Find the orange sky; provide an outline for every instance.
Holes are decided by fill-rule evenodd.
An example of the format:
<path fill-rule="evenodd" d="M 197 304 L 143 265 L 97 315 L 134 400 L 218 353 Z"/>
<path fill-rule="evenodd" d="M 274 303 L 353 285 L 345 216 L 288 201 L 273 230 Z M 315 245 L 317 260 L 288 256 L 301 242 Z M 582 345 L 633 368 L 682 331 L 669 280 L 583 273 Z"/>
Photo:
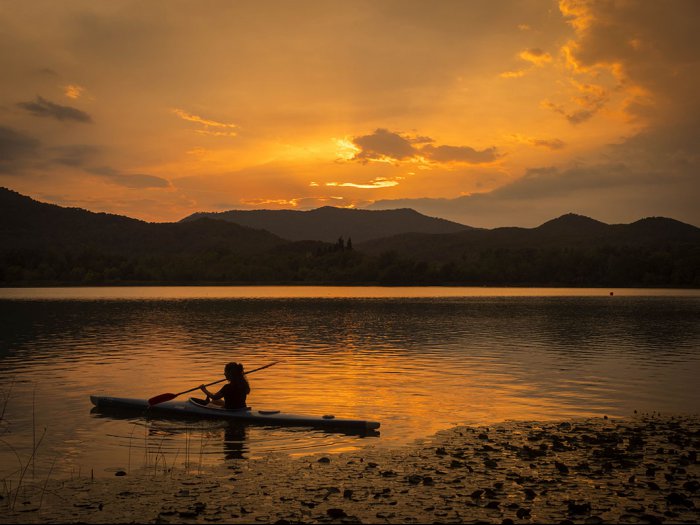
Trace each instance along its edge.
<path fill-rule="evenodd" d="M 174 221 L 196 211 L 256 208 L 313 208 L 324 205 L 382 208 L 407 207 L 474 226 L 535 225 L 570 211 L 608 222 L 629 222 L 645 216 L 662 215 L 700 225 L 698 167 L 700 44 L 700 1 L 484 1 L 221 1 L 0 1 L 0 184 L 43 201 L 122 214 L 151 221 Z"/>

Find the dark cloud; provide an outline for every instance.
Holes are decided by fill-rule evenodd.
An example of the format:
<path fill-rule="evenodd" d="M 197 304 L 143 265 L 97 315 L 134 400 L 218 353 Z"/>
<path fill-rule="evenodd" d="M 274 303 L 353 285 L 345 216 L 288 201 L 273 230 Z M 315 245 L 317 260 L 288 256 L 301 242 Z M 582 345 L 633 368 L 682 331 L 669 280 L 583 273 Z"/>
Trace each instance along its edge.
<path fill-rule="evenodd" d="M 428 145 L 421 148 L 421 153 L 429 159 L 439 162 L 462 162 L 474 164 L 492 162 L 499 157 L 498 153 L 495 147 L 488 148 L 484 150 L 479 151 L 467 146 L 450 146 L 446 145 L 436 146 Z"/>
<path fill-rule="evenodd" d="M 90 145 L 79 144 L 75 145 L 61 146 L 50 148 L 49 152 L 51 156 L 51 162 L 67 166 L 76 167 L 80 167 L 84 166 L 99 153 L 100 148 Z"/>
<path fill-rule="evenodd" d="M 118 185 L 130 188 L 160 188 L 169 187 L 170 183 L 165 179 L 159 177 L 146 174 L 126 174 L 107 166 L 91 168 L 86 169 L 87 172 L 107 179 L 111 182 Z"/>
<path fill-rule="evenodd" d="M 543 147 L 552 150 L 558 150 L 562 149 L 566 146 L 565 142 L 559 139 L 533 139 L 529 142 L 536 146 Z"/>
<path fill-rule="evenodd" d="M 0 173 L 7 174 L 15 173 L 19 171 L 25 166 L 27 162 L 35 158 L 40 148 L 40 142 L 29 136 L 8 127 L 0 126 Z"/>
<path fill-rule="evenodd" d="M 93 122 L 92 117 L 87 113 L 72 107 L 60 105 L 47 100 L 40 96 L 37 96 L 36 100 L 31 102 L 21 102 L 16 105 L 20 107 L 35 116 L 55 118 L 60 121 L 74 121 L 84 123 L 89 123 Z"/>
<path fill-rule="evenodd" d="M 568 110 L 563 105 L 558 105 L 548 101 L 543 104 L 546 107 L 564 116 L 570 123 L 575 125 L 580 124 L 589 120 L 601 109 L 602 109 L 605 103 L 605 99 L 601 99 L 594 102 L 590 102 L 588 107 L 578 109 Z"/>
<path fill-rule="evenodd" d="M 418 152 L 413 145 L 411 140 L 397 133 L 380 128 L 370 135 L 360 136 L 353 139 L 354 144 L 362 150 L 353 158 L 365 162 L 374 159 L 374 160 L 388 158 L 396 160 L 404 160 L 415 156 Z"/>
<path fill-rule="evenodd" d="M 414 137 L 380 128 L 376 130 L 371 134 L 353 138 L 353 142 L 360 150 L 353 159 L 365 163 L 371 160 L 385 160 L 402 161 L 422 157 L 437 162 L 445 163 L 452 162 L 459 162 L 475 164 L 491 162 L 500 157 L 497 150 L 494 146 L 480 151 L 468 146 L 433 145 L 435 139 L 425 136 L 418 136 Z"/>

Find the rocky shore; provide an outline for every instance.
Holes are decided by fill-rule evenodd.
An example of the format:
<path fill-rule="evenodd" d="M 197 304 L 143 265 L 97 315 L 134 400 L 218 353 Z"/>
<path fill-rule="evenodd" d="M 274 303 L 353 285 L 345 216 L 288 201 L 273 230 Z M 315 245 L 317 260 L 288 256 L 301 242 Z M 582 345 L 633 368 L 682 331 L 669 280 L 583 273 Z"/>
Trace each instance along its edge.
<path fill-rule="evenodd" d="M 410 446 L 391 450 L 372 448 L 345 454 L 292 458 L 281 455 L 258 460 L 243 460 L 196 475 L 177 472 L 131 474 L 111 479 L 52 481 L 25 489 L 11 508 L 6 495 L 0 502 L 0 523 L 447 523 L 666 523 L 691 523 L 700 521 L 700 465 L 696 456 L 700 443 L 700 417 L 645 415 L 622 420 L 592 419 L 557 422 L 507 422 L 485 428 L 457 427 Z"/>

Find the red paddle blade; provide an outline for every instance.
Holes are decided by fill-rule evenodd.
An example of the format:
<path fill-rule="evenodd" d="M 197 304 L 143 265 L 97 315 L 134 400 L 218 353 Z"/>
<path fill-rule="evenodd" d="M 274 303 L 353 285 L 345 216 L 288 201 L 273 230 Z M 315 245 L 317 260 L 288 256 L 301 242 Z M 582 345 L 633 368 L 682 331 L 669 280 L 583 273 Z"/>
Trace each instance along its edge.
<path fill-rule="evenodd" d="M 177 395 L 172 393 L 166 393 L 150 398 L 148 401 L 149 406 L 151 406 L 165 402 L 173 399 L 177 397 Z"/>

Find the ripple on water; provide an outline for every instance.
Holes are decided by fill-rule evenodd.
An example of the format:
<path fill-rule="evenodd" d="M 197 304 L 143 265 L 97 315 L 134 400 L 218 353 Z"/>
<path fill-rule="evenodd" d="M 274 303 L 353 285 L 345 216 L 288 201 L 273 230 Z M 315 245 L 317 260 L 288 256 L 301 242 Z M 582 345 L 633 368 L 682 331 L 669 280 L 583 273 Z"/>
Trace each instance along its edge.
<path fill-rule="evenodd" d="M 62 469 L 95 468 L 159 461 L 180 463 L 196 452 L 209 462 L 260 456 L 276 452 L 299 454 L 316 451 L 333 452 L 372 443 L 381 447 L 403 444 L 458 423 L 489 423 L 509 419 L 555 419 L 574 416 L 625 415 L 635 410 L 697 411 L 700 397 L 696 379 L 700 369 L 700 298 L 622 297 L 620 301 L 596 297 L 476 297 L 445 299 L 295 299 L 217 300 L 0 301 L 0 384 L 8 405 L 1 436 L 27 458 L 37 430 L 48 429 L 37 461 L 47 463 L 55 456 L 63 457 Z M 381 438 L 288 429 L 245 427 L 243 431 L 220 423 L 193 423 L 132 419 L 118 420 L 90 415 L 89 393 L 146 398 L 165 392 L 177 392 L 220 378 L 223 364 L 231 360 L 243 361 L 249 369 L 278 359 L 284 362 L 250 377 L 255 408 L 375 419 L 382 421 Z"/>

